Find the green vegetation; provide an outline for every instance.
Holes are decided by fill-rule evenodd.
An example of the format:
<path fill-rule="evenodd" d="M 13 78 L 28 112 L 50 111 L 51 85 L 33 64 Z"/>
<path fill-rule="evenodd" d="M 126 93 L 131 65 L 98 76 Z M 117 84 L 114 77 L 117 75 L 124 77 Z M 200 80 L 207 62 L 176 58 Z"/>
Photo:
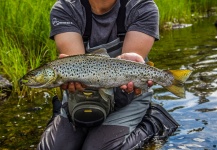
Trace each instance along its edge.
<path fill-rule="evenodd" d="M 35 68 L 44 62 L 56 58 L 56 53 L 55 46 L 53 41 L 49 39 L 49 32 L 50 28 L 49 23 L 49 12 L 55 0 L 51 1 L 27 0 L 10 0 L 6 1 L 1 1 L 0 10 L 0 19 L 2 20 L 0 23 L 0 64 L 1 62 L 0 70 L 0 74 L 2 74 L 11 80 L 14 86 L 14 92 L 20 94 L 20 89 L 18 85 L 18 81 L 21 76 L 31 69 Z"/>
<path fill-rule="evenodd" d="M 159 9 L 160 15 L 160 23 L 161 25 L 168 21 L 177 22 L 179 18 L 180 19 L 190 20 L 191 16 L 191 2 L 188 0 L 172 0 L 174 1 L 168 0 L 155 0 L 156 3 Z"/>
<path fill-rule="evenodd" d="M 191 9 L 193 13 L 198 14 L 196 13 L 200 14 L 204 14 L 204 12 L 208 12 L 208 15 L 214 11 L 216 11 L 214 8 L 214 6 L 217 7 L 217 1 L 215 0 L 191 0 Z"/>
<path fill-rule="evenodd" d="M 32 69 L 47 61 L 55 59 L 57 55 L 55 45 L 53 41 L 49 39 L 49 33 L 50 29 L 49 20 L 49 12 L 52 6 L 56 0 L 49 1 L 29 0 L 9 0 L 5 1 L 1 1 L 0 10 L 0 54 L 0 73 L 12 81 L 14 88 L 14 93 L 21 95 L 26 94 L 27 88 L 20 90 L 18 83 L 18 79 L 27 72 Z M 159 8 L 160 12 L 160 21 L 161 27 L 167 22 L 192 22 L 192 13 L 195 16 L 213 9 L 210 8 L 217 5 L 217 1 L 215 0 L 155 0 Z"/>
<path fill-rule="evenodd" d="M 168 23 L 192 23 L 203 16 L 205 16 L 210 15 L 210 14 L 215 12 L 216 14 L 217 1 L 215 0 L 154 0 L 156 3 L 159 9 L 160 13 L 160 27 L 161 29 L 165 29 L 165 25 L 168 25 Z"/>

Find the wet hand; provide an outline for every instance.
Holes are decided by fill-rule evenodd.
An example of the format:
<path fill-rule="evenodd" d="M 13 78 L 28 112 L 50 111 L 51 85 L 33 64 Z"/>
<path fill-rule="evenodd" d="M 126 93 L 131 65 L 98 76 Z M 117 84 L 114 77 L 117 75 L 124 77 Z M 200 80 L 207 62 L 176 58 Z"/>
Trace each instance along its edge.
<path fill-rule="evenodd" d="M 135 53 L 124 53 L 120 55 L 116 58 L 123 59 L 139 62 L 144 63 L 146 62 L 144 60 L 143 57 Z M 138 88 L 134 88 L 134 86 L 133 82 L 129 82 L 128 84 L 124 85 L 123 84 L 120 88 L 126 92 L 129 93 L 135 92 L 136 96 L 137 95 L 141 93 L 141 89 Z M 148 87 L 151 87 L 153 85 L 153 81 L 149 80 L 148 82 L 147 80 Z"/>
<path fill-rule="evenodd" d="M 61 88 L 64 90 L 69 90 L 67 91 L 74 93 L 77 89 L 79 91 L 83 91 L 84 90 L 86 86 L 83 84 L 79 82 L 68 82 L 70 83 L 65 83 L 61 85 Z M 60 58 L 66 57 L 70 55 L 62 54 L 60 54 L 59 57 Z"/>

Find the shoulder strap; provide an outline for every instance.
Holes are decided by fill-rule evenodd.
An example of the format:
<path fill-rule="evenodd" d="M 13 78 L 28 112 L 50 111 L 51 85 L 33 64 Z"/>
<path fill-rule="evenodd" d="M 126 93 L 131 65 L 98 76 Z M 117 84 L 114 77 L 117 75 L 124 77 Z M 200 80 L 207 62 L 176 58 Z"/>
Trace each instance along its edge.
<path fill-rule="evenodd" d="M 120 0 L 120 5 L 121 5 L 119 9 L 118 16 L 116 21 L 117 27 L 117 33 L 121 41 L 123 41 L 126 33 L 125 26 L 125 21 L 126 11 L 126 7 L 125 7 L 128 1 L 129 0 Z"/>
<path fill-rule="evenodd" d="M 82 5 L 85 7 L 86 16 L 86 20 L 85 31 L 83 35 L 83 41 L 88 41 L 89 38 L 91 34 L 92 24 L 92 13 L 90 4 L 88 0 L 80 0 Z"/>
<path fill-rule="evenodd" d="M 125 7 L 127 2 L 129 1 L 127 0 L 120 0 L 120 3 L 121 5 L 119 9 L 118 16 L 116 21 L 117 27 L 117 33 L 121 40 L 123 40 L 124 37 L 126 32 L 125 27 L 125 21 L 126 7 Z M 86 22 L 85 31 L 83 35 L 83 40 L 86 41 L 88 40 L 91 34 L 92 24 L 92 13 L 90 4 L 88 0 L 80 0 L 82 5 L 85 7 L 86 17 Z"/>

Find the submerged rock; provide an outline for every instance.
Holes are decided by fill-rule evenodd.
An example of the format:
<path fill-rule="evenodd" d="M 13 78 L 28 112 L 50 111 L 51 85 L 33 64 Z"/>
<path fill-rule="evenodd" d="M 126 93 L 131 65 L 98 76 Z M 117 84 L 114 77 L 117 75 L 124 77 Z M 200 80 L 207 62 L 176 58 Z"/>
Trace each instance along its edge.
<path fill-rule="evenodd" d="M 190 27 L 193 25 L 191 24 L 173 24 L 172 29 L 179 29 L 183 28 Z"/>
<path fill-rule="evenodd" d="M 177 23 L 170 22 L 166 22 L 163 27 L 165 30 L 179 29 L 184 28 L 190 27 L 193 25 L 191 24 Z"/>
<path fill-rule="evenodd" d="M 5 78 L 0 75 L 0 100 L 4 100 L 6 98 L 10 96 L 12 89 L 12 83 L 10 82 Z"/>

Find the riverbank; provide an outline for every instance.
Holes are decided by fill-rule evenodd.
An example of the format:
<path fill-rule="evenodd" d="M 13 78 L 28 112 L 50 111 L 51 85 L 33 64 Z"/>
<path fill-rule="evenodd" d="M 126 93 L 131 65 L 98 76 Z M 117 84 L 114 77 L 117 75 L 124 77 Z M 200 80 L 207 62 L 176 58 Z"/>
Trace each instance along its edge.
<path fill-rule="evenodd" d="M 1 1 L 0 10 L 0 14 L 5 14 L 0 16 L 1 21 L 0 24 L 0 51 L 1 49 L 0 58 L 0 74 L 8 78 L 12 83 L 14 87 L 13 92 L 24 97 L 26 92 L 27 88 L 20 89 L 18 85 L 18 79 L 27 72 L 32 69 L 47 61 L 55 59 L 57 55 L 55 45 L 53 41 L 49 39 L 49 33 L 50 29 L 49 20 L 49 12 L 52 6 L 56 0 L 48 1 L 28 0 L 18 0 L 16 1 L 10 0 L 6 1 Z M 161 30 L 164 30 L 164 25 L 169 22 L 174 23 L 193 23 L 201 16 L 208 15 L 212 8 L 217 7 L 217 1 L 203 0 L 173 0 L 172 4 L 170 0 L 155 0 L 159 8 L 160 12 L 160 26 Z M 215 9 L 212 11 L 216 11 Z"/>

